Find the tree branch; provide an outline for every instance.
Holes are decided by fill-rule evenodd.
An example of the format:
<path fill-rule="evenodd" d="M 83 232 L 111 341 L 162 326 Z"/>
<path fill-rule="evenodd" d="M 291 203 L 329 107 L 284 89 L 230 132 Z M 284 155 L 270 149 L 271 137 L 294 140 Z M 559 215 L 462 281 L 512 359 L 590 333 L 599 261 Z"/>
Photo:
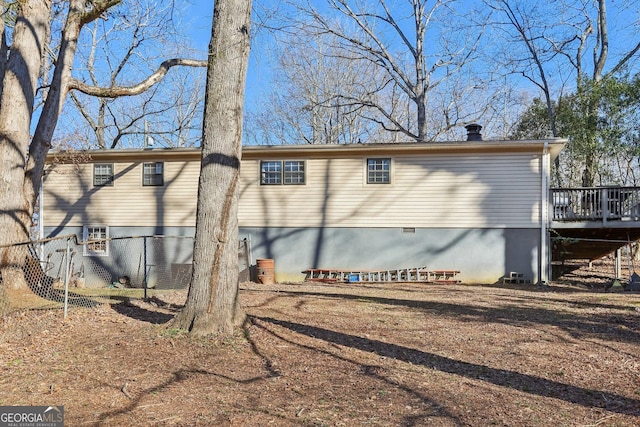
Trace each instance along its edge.
<path fill-rule="evenodd" d="M 640 49 L 640 42 L 631 50 L 603 77 L 607 78 L 619 71 Z"/>
<path fill-rule="evenodd" d="M 141 82 L 132 86 L 123 86 L 103 87 L 91 86 L 71 77 L 68 86 L 69 90 L 77 90 L 85 94 L 93 96 L 111 98 L 137 95 L 143 92 L 162 80 L 171 68 L 175 66 L 200 67 L 207 67 L 207 61 L 203 60 L 194 60 L 178 58 L 174 58 L 163 62 L 154 73 Z"/>
<path fill-rule="evenodd" d="M 107 10 L 116 5 L 122 2 L 122 0 L 95 0 L 91 2 L 93 7 L 80 15 L 80 27 L 81 27 L 97 19 L 104 14 Z"/>

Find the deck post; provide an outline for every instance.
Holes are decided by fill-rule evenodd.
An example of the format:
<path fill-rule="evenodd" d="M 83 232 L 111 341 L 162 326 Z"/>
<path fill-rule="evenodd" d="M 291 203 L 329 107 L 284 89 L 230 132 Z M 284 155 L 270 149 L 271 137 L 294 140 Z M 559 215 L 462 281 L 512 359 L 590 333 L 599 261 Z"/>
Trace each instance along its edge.
<path fill-rule="evenodd" d="M 601 202 L 602 220 L 604 226 L 606 226 L 607 220 L 608 222 L 609 212 L 609 206 L 608 199 L 609 193 L 607 189 L 601 189 L 600 192 L 601 192 L 601 196 L 600 198 Z"/>

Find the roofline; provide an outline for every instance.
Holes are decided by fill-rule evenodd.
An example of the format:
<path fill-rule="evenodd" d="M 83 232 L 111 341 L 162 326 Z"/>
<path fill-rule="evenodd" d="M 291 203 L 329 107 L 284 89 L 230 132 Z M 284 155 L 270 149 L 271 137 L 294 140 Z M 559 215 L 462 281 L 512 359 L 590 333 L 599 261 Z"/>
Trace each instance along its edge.
<path fill-rule="evenodd" d="M 507 152 L 520 153 L 525 152 L 542 153 L 546 147 L 552 158 L 557 157 L 567 142 L 566 139 L 555 138 L 544 140 L 515 140 L 464 141 L 446 142 L 414 143 L 381 143 L 314 145 L 268 145 L 242 146 L 242 159 L 282 157 L 317 156 L 321 152 L 323 156 L 334 157 L 346 154 L 369 155 L 396 155 L 422 153 L 503 153 Z M 64 163 L 72 161 L 76 162 L 84 156 L 88 157 L 84 162 L 107 160 L 119 160 L 123 161 L 142 160 L 164 158 L 176 160 L 192 160 L 199 159 L 201 151 L 200 147 L 180 148 L 149 148 L 73 151 L 50 151 L 47 156 L 47 163 Z"/>

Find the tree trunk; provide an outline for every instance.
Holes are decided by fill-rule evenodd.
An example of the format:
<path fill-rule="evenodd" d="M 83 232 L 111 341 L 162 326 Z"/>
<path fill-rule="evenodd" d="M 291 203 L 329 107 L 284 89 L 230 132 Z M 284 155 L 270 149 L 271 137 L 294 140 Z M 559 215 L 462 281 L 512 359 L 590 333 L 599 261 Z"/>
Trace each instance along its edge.
<path fill-rule="evenodd" d="M 1 34 L 0 43 L 0 76 L 4 76 L 5 75 L 8 56 L 9 50 L 7 42 L 7 36 L 5 23 L 3 18 L 0 21 L 0 36 Z M 2 96 L 2 89 L 3 85 L 2 82 L 3 78 L 0 77 L 0 100 Z"/>
<path fill-rule="evenodd" d="M 30 128 L 37 84 L 41 68 L 44 48 L 47 44 L 46 37 L 50 23 L 50 12 L 51 2 L 43 0 L 25 0 L 19 3 L 18 17 L 13 32 L 13 41 L 2 79 L 2 96 L 0 100 L 0 170 L 2 174 L 0 178 L 0 245 L 4 245 L 27 241 L 29 237 L 31 224 L 31 207 L 28 199 L 24 196 L 22 188 L 30 139 Z M 25 259 L 24 251 L 11 248 L 0 248 L 0 272 L 5 287 L 14 288 L 26 288 L 26 284 L 22 270 Z"/>
<path fill-rule="evenodd" d="M 594 154 L 588 153 L 585 158 L 585 161 L 582 178 L 582 187 L 594 187 L 594 170 L 595 166 L 594 161 Z"/>
<path fill-rule="evenodd" d="M 63 29 L 59 52 L 57 57 L 52 79 L 42 111 L 30 145 L 28 160 L 24 173 L 23 186 L 22 190 L 25 198 L 28 202 L 29 212 L 29 217 L 33 216 L 33 208 L 37 201 L 46 158 L 61 111 L 68 92 L 68 88 L 73 63 L 77 48 L 77 41 L 82 27 L 83 13 L 85 0 L 70 0 L 68 16 Z"/>
<path fill-rule="evenodd" d="M 22 0 L 17 3 L 17 18 L 12 34 L 9 56 L 3 55 L 0 61 L 0 276 L 4 287 L 23 288 L 27 286 L 22 269 L 26 254 L 26 247 L 12 248 L 7 246 L 29 240 L 34 206 L 37 200 L 46 157 L 65 99 L 70 89 L 76 89 L 92 95 L 113 97 L 139 94 L 162 79 L 172 66 L 204 66 L 204 61 L 175 58 L 164 62 L 158 70 L 141 83 L 132 87 L 95 88 L 79 82 L 70 76 L 80 32 L 83 26 L 103 16 L 105 12 L 123 0 L 69 0 L 67 19 L 61 34 L 59 48 L 51 81 L 42 96 L 44 101 L 33 136 L 31 134 L 37 83 L 42 79 L 44 51 L 48 45 L 51 27 L 51 0 Z M 1 24 L 2 38 L 0 45 L 0 53 L 6 53 L 7 32 Z"/>
<path fill-rule="evenodd" d="M 201 171 L 199 180 L 193 270 L 186 306 L 168 326 L 173 328 L 186 329 L 196 335 L 219 334 L 229 334 L 245 319 L 238 298 L 238 233 L 237 210 L 238 206 L 244 93 L 250 42 L 249 35 L 251 0 L 215 0 L 212 33 L 209 51 L 204 120 Z"/>

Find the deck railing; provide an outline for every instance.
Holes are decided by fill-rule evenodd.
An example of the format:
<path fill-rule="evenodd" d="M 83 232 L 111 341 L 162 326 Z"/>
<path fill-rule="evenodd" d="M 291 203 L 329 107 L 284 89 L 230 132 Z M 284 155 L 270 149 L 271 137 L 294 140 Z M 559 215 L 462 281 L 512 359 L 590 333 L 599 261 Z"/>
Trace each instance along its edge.
<path fill-rule="evenodd" d="M 550 194 L 552 221 L 640 221 L 640 187 L 623 187 L 611 186 L 609 187 L 567 188 L 550 188 Z"/>

